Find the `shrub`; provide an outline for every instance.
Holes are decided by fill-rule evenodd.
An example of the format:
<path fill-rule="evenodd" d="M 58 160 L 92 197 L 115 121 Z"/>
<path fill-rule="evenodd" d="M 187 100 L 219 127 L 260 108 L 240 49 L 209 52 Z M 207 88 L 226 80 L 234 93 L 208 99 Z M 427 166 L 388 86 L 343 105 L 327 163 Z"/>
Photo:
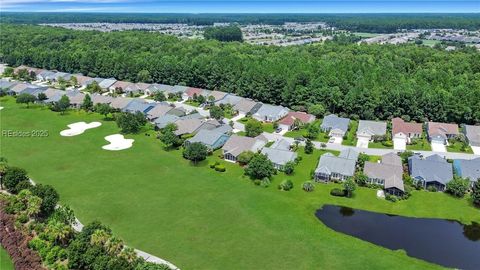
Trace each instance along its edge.
<path fill-rule="evenodd" d="M 223 165 L 218 164 L 218 165 L 215 166 L 215 170 L 219 172 L 225 172 L 226 170 L 225 166 Z"/>
<path fill-rule="evenodd" d="M 285 164 L 284 169 L 285 174 L 289 175 L 293 174 L 295 168 L 295 164 L 292 162 L 290 161 Z"/>
<path fill-rule="evenodd" d="M 216 166 L 220 164 L 217 162 L 211 162 L 213 163 L 209 163 L 209 167 L 213 169 L 215 169 Z"/>
<path fill-rule="evenodd" d="M 261 180 L 261 182 L 260 186 L 265 188 L 269 186 L 271 184 L 271 180 L 270 182 L 269 178 L 265 178 Z"/>
<path fill-rule="evenodd" d="M 334 188 L 330 191 L 330 195 L 334 196 L 343 197 L 346 195 L 344 190 L 338 188 Z"/>
<path fill-rule="evenodd" d="M 257 184 L 257 186 L 261 184 L 261 180 L 257 179 L 253 181 L 256 186 Z"/>
<path fill-rule="evenodd" d="M 287 179 L 287 180 L 282 181 L 278 187 L 280 190 L 287 191 L 291 190 L 293 187 L 293 183 L 292 181 Z"/>
<path fill-rule="evenodd" d="M 26 214 L 20 214 L 22 215 L 18 216 L 17 221 L 23 224 L 27 222 L 28 222 L 29 218 L 28 217 Z"/>
<path fill-rule="evenodd" d="M 456 176 L 455 175 L 454 179 L 447 183 L 446 188 L 446 192 L 447 192 L 456 197 L 460 198 L 464 197 L 470 186 L 470 182 L 468 179 L 464 179 L 460 177 Z"/>
<path fill-rule="evenodd" d="M 387 194 L 385 198 L 387 200 L 393 202 L 397 202 L 399 200 L 397 196 L 393 195 Z"/>
<path fill-rule="evenodd" d="M 435 186 L 431 186 L 431 185 L 427 187 L 427 191 L 432 192 L 437 192 L 438 191 L 436 187 Z"/>
<path fill-rule="evenodd" d="M 315 188 L 315 187 L 312 181 L 307 181 L 303 183 L 302 188 L 304 191 L 309 192 L 313 191 Z"/>

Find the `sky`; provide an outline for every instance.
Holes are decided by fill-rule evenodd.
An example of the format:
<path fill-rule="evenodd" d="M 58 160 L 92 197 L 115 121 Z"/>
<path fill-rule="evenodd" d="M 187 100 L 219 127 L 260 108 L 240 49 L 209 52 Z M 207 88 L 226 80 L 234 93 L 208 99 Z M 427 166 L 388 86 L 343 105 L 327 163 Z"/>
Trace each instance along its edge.
<path fill-rule="evenodd" d="M 252 0 L 248 1 L 226 0 L 207 1 L 195 0 L 70 0 L 0 0 L 0 11 L 43 12 L 109 12 L 114 13 L 118 12 L 125 13 L 480 13 L 480 0 L 459 0 L 455 1 L 437 0 L 378 0 L 374 1 L 352 0 L 309 0 L 305 1 L 269 0 Z"/>

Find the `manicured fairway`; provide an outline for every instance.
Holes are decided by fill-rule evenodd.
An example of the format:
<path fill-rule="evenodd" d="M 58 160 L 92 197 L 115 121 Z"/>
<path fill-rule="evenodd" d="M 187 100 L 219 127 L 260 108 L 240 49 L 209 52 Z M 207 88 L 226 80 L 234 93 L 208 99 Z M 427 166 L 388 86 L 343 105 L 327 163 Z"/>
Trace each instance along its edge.
<path fill-rule="evenodd" d="M 315 192 L 307 193 L 301 190 L 301 183 L 309 179 L 310 171 L 316 167 L 320 151 L 304 157 L 292 179 L 295 186 L 291 192 L 279 192 L 275 186 L 288 176 L 279 174 L 268 189 L 256 186 L 243 176 L 243 171 L 238 165 L 226 163 L 227 172 L 221 174 L 207 167 L 208 161 L 194 166 L 182 158 L 180 151 L 164 151 L 159 141 L 143 133 L 125 136 L 136 140 L 129 150 L 114 152 L 103 150 L 101 146 L 107 144 L 103 137 L 119 132 L 114 122 L 104 121 L 100 115 L 71 112 L 63 116 L 42 108 L 25 108 L 14 103 L 12 98 L 2 98 L 1 103 L 1 129 L 25 131 L 48 130 L 50 136 L 42 138 L 1 137 L 1 155 L 7 157 L 10 164 L 26 168 L 35 181 L 54 185 L 60 193 L 62 202 L 72 206 L 80 220 L 84 223 L 97 219 L 108 225 L 130 245 L 171 261 L 182 269 L 429 269 L 435 269 L 435 265 L 408 257 L 403 251 L 391 251 L 330 230 L 315 218 L 314 211 L 324 204 L 338 204 L 367 210 L 422 217 L 437 217 L 480 222 L 480 210 L 472 208 L 466 199 L 457 200 L 440 193 L 415 192 L 408 201 L 393 203 L 376 199 L 375 190 L 361 188 L 353 199 L 333 197 L 328 193 L 335 185 L 316 185 Z M 58 134 L 69 124 L 78 121 L 102 121 L 102 126 L 73 137 L 62 137 Z M 211 155 L 210 161 L 218 158 Z"/>
<path fill-rule="evenodd" d="M 0 270 L 13 270 L 14 268 L 13 263 L 6 250 L 1 246 L 0 247 Z"/>

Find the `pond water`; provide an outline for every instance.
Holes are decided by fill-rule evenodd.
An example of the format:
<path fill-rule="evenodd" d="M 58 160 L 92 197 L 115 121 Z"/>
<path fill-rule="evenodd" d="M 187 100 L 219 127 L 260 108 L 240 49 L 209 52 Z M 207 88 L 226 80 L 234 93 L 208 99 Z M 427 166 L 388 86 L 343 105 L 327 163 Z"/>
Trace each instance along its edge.
<path fill-rule="evenodd" d="M 474 223 L 470 225 L 465 225 L 456 221 L 440 219 L 414 218 L 378 213 L 330 205 L 325 205 L 315 213 L 316 217 L 322 221 L 325 225 L 336 231 L 347 234 L 389 249 L 395 250 L 402 249 L 406 251 L 408 255 L 447 267 L 465 269 L 480 269 L 480 224 Z"/>

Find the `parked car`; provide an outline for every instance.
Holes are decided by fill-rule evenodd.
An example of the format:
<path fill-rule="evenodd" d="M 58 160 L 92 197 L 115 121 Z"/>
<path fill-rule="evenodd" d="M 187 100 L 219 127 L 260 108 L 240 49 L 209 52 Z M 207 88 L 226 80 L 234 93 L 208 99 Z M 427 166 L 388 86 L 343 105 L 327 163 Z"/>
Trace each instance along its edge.
<path fill-rule="evenodd" d="M 280 133 L 282 130 L 282 128 L 278 128 L 274 131 L 277 133 Z"/>

